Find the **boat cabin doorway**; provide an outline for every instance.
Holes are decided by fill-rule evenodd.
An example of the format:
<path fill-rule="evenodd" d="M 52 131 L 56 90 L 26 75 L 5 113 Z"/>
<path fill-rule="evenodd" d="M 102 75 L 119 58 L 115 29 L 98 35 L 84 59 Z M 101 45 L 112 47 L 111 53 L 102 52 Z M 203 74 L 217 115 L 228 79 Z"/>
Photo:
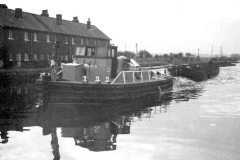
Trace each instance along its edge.
<path fill-rule="evenodd" d="M 117 75 L 118 62 L 117 57 L 117 46 L 109 46 L 108 49 L 108 53 L 107 57 L 112 59 L 111 70 L 111 78 L 115 78 Z"/>

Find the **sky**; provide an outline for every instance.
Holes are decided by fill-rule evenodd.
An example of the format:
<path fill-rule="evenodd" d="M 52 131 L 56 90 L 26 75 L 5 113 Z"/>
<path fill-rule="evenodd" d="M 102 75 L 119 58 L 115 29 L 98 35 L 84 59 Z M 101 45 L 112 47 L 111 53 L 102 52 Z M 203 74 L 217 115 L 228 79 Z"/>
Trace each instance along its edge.
<path fill-rule="evenodd" d="M 62 18 L 66 20 L 72 20 L 74 16 L 78 16 L 79 21 L 86 24 L 89 17 L 92 24 L 96 26 L 108 36 L 112 39 L 110 43 L 118 46 L 118 51 L 129 51 L 136 52 L 136 43 L 138 51 L 144 49 L 152 54 L 177 53 L 181 52 L 184 53 L 188 52 L 197 55 L 199 50 L 199 54 L 210 56 L 213 48 L 213 55 L 220 55 L 220 46 L 224 55 L 229 55 L 233 53 L 240 53 L 240 0 L 70 0 L 66 1 L 52 0 L 41 0 L 37 1 L 29 0 L 0 0 L 0 4 L 6 4 L 9 9 L 22 8 L 23 12 L 28 12 L 36 14 L 41 14 L 42 10 L 48 9 L 49 17 L 56 17 L 56 14 L 62 14 Z"/>

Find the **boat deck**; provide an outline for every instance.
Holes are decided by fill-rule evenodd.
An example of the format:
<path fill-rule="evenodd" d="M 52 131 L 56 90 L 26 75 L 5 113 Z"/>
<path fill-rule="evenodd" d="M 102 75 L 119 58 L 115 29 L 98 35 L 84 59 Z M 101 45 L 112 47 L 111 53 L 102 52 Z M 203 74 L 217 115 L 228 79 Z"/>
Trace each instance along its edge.
<path fill-rule="evenodd" d="M 112 85 L 129 84 L 133 85 L 132 84 L 146 83 L 158 81 L 164 81 L 172 78 L 171 74 L 168 71 L 166 74 L 162 74 L 158 73 L 158 71 L 159 69 L 155 70 L 151 70 L 139 71 L 121 71 L 116 78 L 112 79 L 108 79 L 105 81 L 95 80 L 86 81 L 88 80 L 78 81 L 70 81 L 61 79 L 56 81 L 51 82 L 54 83 L 62 83 L 67 84 L 65 83 L 72 84 L 103 84 L 107 85 L 111 84 Z M 40 82 L 43 80 L 39 79 L 36 81 Z"/>

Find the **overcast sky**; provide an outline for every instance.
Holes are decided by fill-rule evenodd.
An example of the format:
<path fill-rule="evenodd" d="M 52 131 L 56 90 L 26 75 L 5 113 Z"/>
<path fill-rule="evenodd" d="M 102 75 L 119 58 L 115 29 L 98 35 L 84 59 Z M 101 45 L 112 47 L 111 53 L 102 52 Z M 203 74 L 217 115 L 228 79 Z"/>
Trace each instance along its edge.
<path fill-rule="evenodd" d="M 139 50 L 145 49 L 151 53 L 168 53 L 189 52 L 195 54 L 200 50 L 200 54 L 207 54 L 211 55 L 212 45 L 214 54 L 219 54 L 222 46 L 223 54 L 240 53 L 240 0 L 70 0 L 66 1 L 54 0 L 41 0 L 37 1 L 31 0 L 0 0 L 0 4 L 6 4 L 9 9 L 22 8 L 23 11 L 37 14 L 41 14 L 42 10 L 48 9 L 49 17 L 56 17 L 56 14 L 62 14 L 63 19 L 71 21 L 74 16 L 78 16 L 80 22 L 85 23 L 89 17 L 92 24 L 96 26 L 112 39 L 111 43 L 118 46 L 118 50 L 122 51 L 127 50 L 136 52 L 136 42 Z"/>

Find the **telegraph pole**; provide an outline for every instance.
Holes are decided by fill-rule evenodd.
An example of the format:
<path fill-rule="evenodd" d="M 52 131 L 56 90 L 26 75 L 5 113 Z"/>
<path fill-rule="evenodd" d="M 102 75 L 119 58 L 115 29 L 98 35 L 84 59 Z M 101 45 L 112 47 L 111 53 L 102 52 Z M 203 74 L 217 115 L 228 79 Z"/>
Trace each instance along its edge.
<path fill-rule="evenodd" d="M 198 61 L 200 59 L 199 54 L 199 48 L 198 51 Z"/>
<path fill-rule="evenodd" d="M 220 47 L 220 57 L 222 57 L 223 56 L 222 47 Z"/>
<path fill-rule="evenodd" d="M 138 60 L 138 44 L 136 42 L 136 50 L 137 62 Z"/>
<path fill-rule="evenodd" d="M 211 59 L 213 56 L 213 46 L 212 44 L 212 48 Z"/>

